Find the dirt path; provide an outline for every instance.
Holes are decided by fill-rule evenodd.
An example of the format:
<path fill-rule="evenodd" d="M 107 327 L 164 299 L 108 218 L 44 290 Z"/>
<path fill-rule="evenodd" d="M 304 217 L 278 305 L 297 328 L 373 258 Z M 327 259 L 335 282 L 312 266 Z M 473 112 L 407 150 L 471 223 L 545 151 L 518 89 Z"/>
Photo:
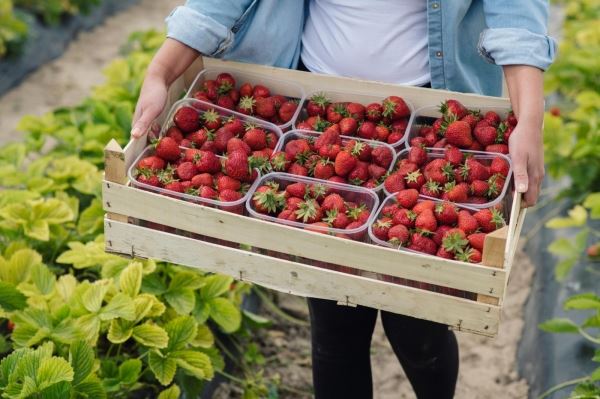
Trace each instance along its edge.
<path fill-rule="evenodd" d="M 19 85 L 0 98 L 0 145 L 9 141 L 17 140 L 21 133 L 16 131 L 16 125 L 22 116 L 28 114 L 40 115 L 58 107 L 76 105 L 90 93 L 92 87 L 105 81 L 101 70 L 119 55 L 119 51 L 129 34 L 135 31 L 153 28 L 164 29 L 164 19 L 174 7 L 183 3 L 183 0 L 141 0 L 139 3 L 116 15 L 107 19 L 103 24 L 90 31 L 81 33 L 79 37 L 73 41 L 65 53 L 59 58 L 43 66 L 29 76 Z"/>

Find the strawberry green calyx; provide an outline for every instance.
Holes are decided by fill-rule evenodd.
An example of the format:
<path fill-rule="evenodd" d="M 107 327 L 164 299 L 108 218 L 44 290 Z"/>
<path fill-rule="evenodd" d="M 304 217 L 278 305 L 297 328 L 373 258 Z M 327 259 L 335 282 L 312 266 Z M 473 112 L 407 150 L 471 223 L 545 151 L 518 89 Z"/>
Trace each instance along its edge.
<path fill-rule="evenodd" d="M 353 185 L 359 186 L 363 184 L 365 182 L 362 179 L 358 178 L 351 178 L 353 179 L 349 179 L 348 182 Z"/>
<path fill-rule="evenodd" d="M 469 241 L 458 233 L 451 232 L 445 236 L 442 241 L 442 247 L 447 251 L 453 253 L 457 253 L 462 252 L 465 247 L 469 244 Z"/>
<path fill-rule="evenodd" d="M 494 208 L 491 209 L 492 217 L 492 222 L 496 227 L 497 229 L 503 227 L 506 223 L 502 214 L 501 211 L 498 210 Z"/>
<path fill-rule="evenodd" d="M 368 209 L 367 208 L 366 205 L 363 204 L 352 208 L 349 208 L 347 213 L 350 218 L 354 220 L 357 220 L 361 213 Z"/>
<path fill-rule="evenodd" d="M 505 122 L 501 122 L 498 126 L 496 132 L 497 130 L 497 134 L 495 142 L 499 144 L 503 143 L 504 141 L 504 137 L 508 128 L 508 126 Z"/>
<path fill-rule="evenodd" d="M 239 108 L 246 110 L 254 110 L 256 101 L 253 97 L 249 96 L 244 96 L 240 98 L 238 105 Z"/>
<path fill-rule="evenodd" d="M 331 226 L 334 223 L 338 216 L 338 210 L 334 208 L 335 209 L 328 210 L 326 213 L 326 218 L 323 219 L 324 222 Z"/>
<path fill-rule="evenodd" d="M 271 165 L 271 169 L 277 171 L 284 171 L 285 169 L 287 164 L 287 160 L 285 154 L 281 153 L 273 157 L 270 161 Z"/>
<path fill-rule="evenodd" d="M 414 171 L 407 174 L 405 178 L 406 182 L 409 183 L 413 183 L 417 182 L 422 175 L 422 173 L 418 169 Z"/>
<path fill-rule="evenodd" d="M 315 218 L 318 214 L 318 206 L 317 202 L 313 199 L 306 199 L 306 200 L 298 204 L 298 208 L 295 212 L 296 218 L 301 220 L 305 223 L 310 220 Z"/>
<path fill-rule="evenodd" d="M 253 200 L 259 205 L 270 213 L 274 213 L 285 206 L 285 197 L 283 192 L 280 193 L 273 189 L 261 192 L 256 192 L 253 197 Z"/>
<path fill-rule="evenodd" d="M 214 109 L 211 109 L 206 111 L 202 114 L 202 118 L 205 122 L 209 123 L 210 122 L 216 122 L 219 120 L 220 116 Z"/>
<path fill-rule="evenodd" d="M 321 184 L 314 184 L 310 189 L 310 194 L 311 194 L 313 198 L 319 198 L 325 196 L 327 189 L 325 185 Z"/>
<path fill-rule="evenodd" d="M 310 99 L 313 103 L 321 107 L 325 107 L 330 104 L 330 101 L 323 92 L 319 92 L 319 93 L 314 94 Z"/>
<path fill-rule="evenodd" d="M 230 82 L 225 81 L 221 83 L 221 84 L 217 89 L 218 94 L 226 94 L 233 89 L 233 87 Z"/>
<path fill-rule="evenodd" d="M 438 194 L 440 191 L 441 189 L 440 184 L 432 180 L 430 180 L 426 182 L 425 185 L 426 190 L 430 192 L 431 193 Z M 437 206 L 439 207 L 441 204 Z"/>
<path fill-rule="evenodd" d="M 472 259 L 474 254 L 474 250 L 469 247 L 465 247 L 467 248 L 462 248 L 456 251 L 455 254 L 455 259 L 459 261 L 470 263 L 472 262 Z"/>
<path fill-rule="evenodd" d="M 457 184 L 453 181 L 450 181 L 444 185 L 444 191 L 447 192 L 453 189 L 456 185 Z"/>
<path fill-rule="evenodd" d="M 249 122 L 244 123 L 244 127 L 245 131 L 248 131 L 259 127 L 259 125 L 253 122 L 247 121 Z"/>
<path fill-rule="evenodd" d="M 359 155 L 364 149 L 367 144 L 357 141 L 353 146 L 352 151 L 351 149 L 351 154 L 355 156 L 359 156 Z"/>
<path fill-rule="evenodd" d="M 250 184 L 246 183 L 242 183 L 240 188 L 239 191 L 244 195 L 248 192 L 251 186 Z"/>
<path fill-rule="evenodd" d="M 330 126 L 331 126 L 331 123 L 325 119 L 316 116 L 314 129 L 317 131 L 322 132 Z"/>
<path fill-rule="evenodd" d="M 333 111 L 337 113 L 338 113 L 344 117 L 348 117 L 349 115 L 349 114 L 344 104 L 339 103 L 335 105 L 334 104 Z"/>
<path fill-rule="evenodd" d="M 262 172 L 268 172 L 270 168 L 270 163 L 268 159 L 264 157 L 259 156 L 259 157 L 250 156 L 249 158 L 248 156 L 248 173 L 252 173 L 252 169 L 257 169 Z"/>
<path fill-rule="evenodd" d="M 454 173 L 455 173 L 451 163 L 450 162 L 446 162 L 442 168 L 442 172 L 445 177 L 449 180 L 455 179 L 454 178 Z"/>

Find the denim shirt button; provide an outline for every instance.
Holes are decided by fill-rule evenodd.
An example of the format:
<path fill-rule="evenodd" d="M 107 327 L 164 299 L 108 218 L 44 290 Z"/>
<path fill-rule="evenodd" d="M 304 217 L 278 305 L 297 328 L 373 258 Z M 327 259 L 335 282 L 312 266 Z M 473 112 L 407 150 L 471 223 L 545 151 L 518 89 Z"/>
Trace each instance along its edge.
<path fill-rule="evenodd" d="M 441 58 L 443 56 L 443 52 L 441 51 L 437 51 L 435 54 L 436 56 Z"/>

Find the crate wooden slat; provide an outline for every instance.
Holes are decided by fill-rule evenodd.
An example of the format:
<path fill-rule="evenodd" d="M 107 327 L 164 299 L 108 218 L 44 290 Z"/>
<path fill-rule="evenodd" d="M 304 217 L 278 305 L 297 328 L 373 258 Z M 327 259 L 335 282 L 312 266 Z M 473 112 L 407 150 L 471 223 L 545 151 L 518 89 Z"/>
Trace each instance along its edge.
<path fill-rule="evenodd" d="M 360 304 L 447 324 L 453 328 L 493 337 L 497 333 L 502 304 L 518 237 L 525 213 L 520 207 L 520 197 L 515 195 L 512 201 L 512 216 L 509 225 L 487 237 L 483 255 L 485 265 L 474 265 L 423 255 L 416 255 L 271 223 L 194 204 L 130 187 L 124 177 L 125 171 L 146 146 L 146 139 L 133 140 L 123 149 L 114 141 L 106 147 L 106 170 L 103 185 L 103 204 L 106 212 L 105 235 L 107 251 L 118 254 L 151 258 L 177 263 L 207 271 L 224 273 L 240 279 L 298 295 L 332 299 L 348 305 Z M 446 98 L 455 98 L 472 107 L 509 105 L 507 99 L 419 88 L 306 73 L 302 72 L 205 58 L 197 61 L 170 87 L 167 105 L 171 104 L 181 97 L 203 66 L 234 68 L 298 83 L 308 92 L 323 90 L 375 93 L 380 96 L 399 95 L 411 101 L 416 108 L 438 104 Z M 368 273 L 382 274 L 477 293 L 477 300 L 470 300 L 317 267 L 297 261 L 291 261 L 152 229 L 135 224 L 134 219 L 156 223 L 199 235 L 329 263 L 356 268 Z M 156 121 L 156 126 L 162 125 L 168 112 L 168 106 Z"/>

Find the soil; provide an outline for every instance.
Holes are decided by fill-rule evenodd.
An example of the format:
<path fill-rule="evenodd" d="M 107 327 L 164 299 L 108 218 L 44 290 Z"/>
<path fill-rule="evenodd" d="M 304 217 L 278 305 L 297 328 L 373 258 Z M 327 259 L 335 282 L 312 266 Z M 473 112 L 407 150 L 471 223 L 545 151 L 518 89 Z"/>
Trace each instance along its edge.
<path fill-rule="evenodd" d="M 494 398 L 513 399 L 527 398 L 528 383 L 517 375 L 516 356 L 517 346 L 521 336 L 524 323 L 523 318 L 523 306 L 529 294 L 534 268 L 528 257 L 520 250 L 516 255 L 512 270 L 498 336 L 494 339 L 460 332 L 456 332 L 460 349 L 460 368 L 455 398 L 482 399 Z M 279 375 L 282 385 L 279 390 L 280 398 L 311 398 L 311 382 L 310 335 L 308 327 L 296 325 L 266 310 L 266 314 L 275 324 L 267 330 L 261 331 L 257 339 L 265 357 L 270 360 L 265 366 L 265 373 L 269 376 Z M 373 373 L 374 399 L 411 399 L 416 397 L 384 334 L 380 319 L 378 321 L 373 338 L 371 359 Z M 304 298 L 278 293 L 277 298 L 280 308 L 289 314 L 304 321 L 308 321 L 308 310 Z M 239 387 L 231 383 L 220 386 L 213 398 L 220 399 L 241 397 Z"/>

